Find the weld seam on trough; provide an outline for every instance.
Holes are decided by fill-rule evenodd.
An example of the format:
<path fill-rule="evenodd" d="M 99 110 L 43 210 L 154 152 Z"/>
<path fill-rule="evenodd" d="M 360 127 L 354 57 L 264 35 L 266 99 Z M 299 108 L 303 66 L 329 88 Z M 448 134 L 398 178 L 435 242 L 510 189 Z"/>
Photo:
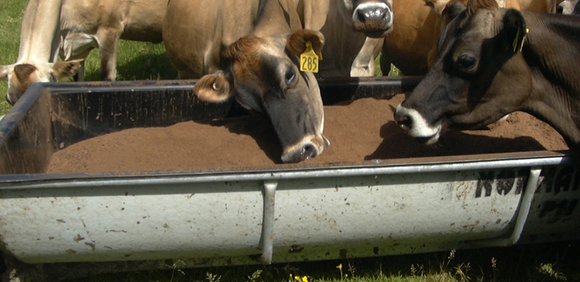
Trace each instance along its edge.
<path fill-rule="evenodd" d="M 371 167 L 365 166 L 338 167 L 331 169 L 299 169 L 292 171 L 267 171 L 251 172 L 251 171 L 223 173 L 213 173 L 194 175 L 178 175 L 172 176 L 162 175 L 154 176 L 134 175 L 102 178 L 97 176 L 80 180 L 79 178 L 71 179 L 64 178 L 44 179 L 25 179 L 6 180 L 0 184 L 0 190 L 11 189 L 58 188 L 72 188 L 81 186 L 88 187 L 116 186 L 175 184 L 203 183 L 212 182 L 255 181 L 315 178 L 342 177 L 395 174 L 434 173 L 456 171 L 481 170 L 547 166 L 554 166 L 568 163 L 572 164 L 571 156 L 551 156 L 547 157 L 524 159 L 490 160 L 447 163 L 436 163 L 424 165 L 406 165 Z M 43 178 L 48 175 L 38 175 Z"/>
<path fill-rule="evenodd" d="M 470 242 L 468 243 L 475 246 L 494 247 L 505 247 L 513 245 L 518 241 L 521 235 L 528 217 L 532 204 L 532 203 L 542 169 L 537 167 L 531 169 L 527 184 L 525 189 L 526 189 L 520 203 L 520 207 L 518 211 L 514 228 L 510 237 L 501 239 L 479 240 Z"/>
<path fill-rule="evenodd" d="M 275 212 L 275 193 L 277 188 L 278 182 L 276 181 L 264 181 L 263 186 L 263 216 L 262 229 L 260 243 L 260 249 L 262 250 L 262 254 L 261 259 L 263 264 L 271 264 L 273 255 L 274 230 Z"/>

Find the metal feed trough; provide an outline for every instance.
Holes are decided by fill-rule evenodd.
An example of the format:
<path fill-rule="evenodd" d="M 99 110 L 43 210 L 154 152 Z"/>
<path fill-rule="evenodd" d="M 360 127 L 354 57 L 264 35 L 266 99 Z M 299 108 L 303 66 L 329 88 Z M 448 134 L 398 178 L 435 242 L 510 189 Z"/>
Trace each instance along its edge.
<path fill-rule="evenodd" d="M 578 182 L 580 176 L 566 153 L 544 152 L 512 153 L 488 155 L 365 161 L 355 163 L 316 165 L 293 164 L 228 170 L 211 168 L 201 170 L 147 171 L 126 173 L 48 174 L 44 172 L 53 153 L 79 141 L 106 133 L 134 127 L 166 126 L 191 119 L 205 119 L 226 116 L 228 108 L 197 102 L 192 92 L 195 81 L 136 82 L 45 84 L 34 84 L 0 123 L 0 235 L 3 251 L 26 263 L 114 262 L 127 261 L 146 263 L 147 267 L 168 267 L 165 261 L 170 260 L 184 267 L 270 263 L 393 255 L 487 246 L 506 246 L 517 243 L 544 242 L 578 239 L 580 219 Z M 362 97 L 384 98 L 411 90 L 420 79 L 416 77 L 391 78 L 320 80 L 325 104 Z"/>

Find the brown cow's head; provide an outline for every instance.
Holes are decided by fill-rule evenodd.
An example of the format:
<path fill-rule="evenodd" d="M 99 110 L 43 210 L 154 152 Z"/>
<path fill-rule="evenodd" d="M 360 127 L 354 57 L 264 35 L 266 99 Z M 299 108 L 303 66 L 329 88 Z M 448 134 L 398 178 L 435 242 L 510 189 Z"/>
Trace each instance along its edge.
<path fill-rule="evenodd" d="M 363 32 L 366 36 L 373 37 L 384 37 L 392 30 L 393 22 L 393 14 L 392 9 L 393 5 L 392 0 L 341 0 L 346 11 L 342 11 L 342 13 L 351 13 L 343 16 L 350 17 L 353 23 L 353 30 L 357 32 Z"/>
<path fill-rule="evenodd" d="M 278 35 L 261 38 L 251 35 L 242 38 L 227 48 L 226 55 L 230 61 L 228 68 L 215 74 L 207 75 L 203 77 L 196 83 L 194 91 L 201 100 L 216 102 L 224 101 L 232 96 L 244 107 L 264 113 L 269 117 L 283 147 L 282 162 L 296 162 L 315 157 L 323 152 L 330 142 L 322 135 L 323 127 L 323 107 L 319 87 L 316 79 L 312 73 L 299 71 L 299 55 L 305 51 L 307 41 L 311 42 L 316 53 L 320 54 L 324 40 L 323 35 L 315 31 L 302 30 L 289 35 Z"/>
<path fill-rule="evenodd" d="M 439 55 L 436 62 L 429 70 L 427 74 L 407 99 L 398 106 L 395 117 L 399 125 L 419 141 L 430 145 L 437 142 L 443 128 L 466 129 L 487 125 L 509 113 L 520 109 L 530 93 L 532 85 L 531 74 L 520 53 L 521 47 L 525 40 L 526 24 L 520 12 L 515 10 L 500 10 L 494 0 L 470 0 L 466 10 L 451 22 L 442 33 L 438 47 Z"/>
<path fill-rule="evenodd" d="M 70 61 L 53 63 L 35 63 L 37 64 L 20 63 L 4 66 L 0 66 L 0 79 L 8 79 L 8 91 L 6 97 L 7 101 L 13 106 L 16 102 L 33 83 L 40 82 L 52 82 L 75 75 L 80 67 L 81 60 Z"/>

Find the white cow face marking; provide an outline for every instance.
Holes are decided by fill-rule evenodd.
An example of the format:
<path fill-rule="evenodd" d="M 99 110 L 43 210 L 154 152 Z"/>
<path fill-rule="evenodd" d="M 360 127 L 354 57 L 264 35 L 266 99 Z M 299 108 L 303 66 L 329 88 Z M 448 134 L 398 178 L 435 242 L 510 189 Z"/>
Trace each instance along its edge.
<path fill-rule="evenodd" d="M 407 131 L 408 134 L 416 139 L 422 143 L 429 145 L 436 143 L 439 139 L 442 127 L 440 122 L 434 125 L 430 125 L 428 121 L 417 111 L 414 109 L 405 108 L 400 104 L 397 108 L 395 114 L 397 121 L 399 125 L 402 129 Z"/>

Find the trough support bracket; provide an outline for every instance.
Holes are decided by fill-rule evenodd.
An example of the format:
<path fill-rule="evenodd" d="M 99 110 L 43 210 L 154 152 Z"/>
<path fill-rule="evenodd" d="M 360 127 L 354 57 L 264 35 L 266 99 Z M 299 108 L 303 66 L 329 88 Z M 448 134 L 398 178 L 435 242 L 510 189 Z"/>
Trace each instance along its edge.
<path fill-rule="evenodd" d="M 521 235 L 529 214 L 534 196 L 542 169 L 538 167 L 531 167 L 524 194 L 521 199 L 516 219 L 512 233 L 508 238 L 503 238 L 484 240 L 469 241 L 468 244 L 481 247 L 505 247 L 513 245 L 518 241 Z"/>
<path fill-rule="evenodd" d="M 263 183 L 263 214 L 262 229 L 260 243 L 260 248 L 262 251 L 261 261 L 265 264 L 272 264 L 273 249 L 274 231 L 275 209 L 275 193 L 278 185 L 278 181 L 273 181 L 265 180 Z"/>

